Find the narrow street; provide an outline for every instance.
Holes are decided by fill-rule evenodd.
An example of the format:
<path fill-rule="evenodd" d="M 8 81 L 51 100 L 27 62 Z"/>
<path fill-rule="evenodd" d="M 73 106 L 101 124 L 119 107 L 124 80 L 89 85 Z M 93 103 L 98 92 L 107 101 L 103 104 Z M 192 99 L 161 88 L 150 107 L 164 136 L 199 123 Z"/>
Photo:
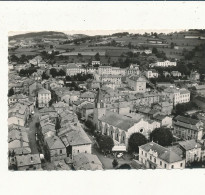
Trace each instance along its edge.
<path fill-rule="evenodd" d="M 31 153 L 34 154 L 39 153 L 38 150 L 37 144 L 36 141 L 36 134 L 35 136 L 36 130 L 36 123 L 38 120 L 38 113 L 35 113 L 32 117 L 29 122 L 29 133 L 28 131 L 29 144 L 31 149 Z"/>

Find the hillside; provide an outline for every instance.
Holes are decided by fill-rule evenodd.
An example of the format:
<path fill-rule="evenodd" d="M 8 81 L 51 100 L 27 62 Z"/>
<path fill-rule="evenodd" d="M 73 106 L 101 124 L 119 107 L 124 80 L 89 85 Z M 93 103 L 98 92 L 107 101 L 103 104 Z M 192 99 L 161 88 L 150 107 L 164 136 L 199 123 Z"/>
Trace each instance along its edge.
<path fill-rule="evenodd" d="M 9 40 L 24 39 L 29 38 L 33 39 L 31 38 L 62 38 L 67 39 L 67 35 L 65 33 L 52 31 L 43 31 L 41 32 L 35 32 L 22 34 L 11 36 L 10 35 Z"/>

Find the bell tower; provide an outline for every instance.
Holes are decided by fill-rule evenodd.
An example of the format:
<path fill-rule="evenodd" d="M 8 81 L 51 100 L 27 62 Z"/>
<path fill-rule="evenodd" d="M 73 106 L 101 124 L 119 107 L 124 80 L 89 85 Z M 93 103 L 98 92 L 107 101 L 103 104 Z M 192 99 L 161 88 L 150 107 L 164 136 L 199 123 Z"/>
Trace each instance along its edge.
<path fill-rule="evenodd" d="M 105 105 L 103 101 L 104 99 L 103 94 L 101 90 L 102 89 L 99 89 L 94 102 L 95 106 L 94 104 L 93 122 L 97 130 L 98 129 L 99 131 L 98 123 L 98 119 L 102 117 L 104 114 L 105 116 L 106 110 Z"/>

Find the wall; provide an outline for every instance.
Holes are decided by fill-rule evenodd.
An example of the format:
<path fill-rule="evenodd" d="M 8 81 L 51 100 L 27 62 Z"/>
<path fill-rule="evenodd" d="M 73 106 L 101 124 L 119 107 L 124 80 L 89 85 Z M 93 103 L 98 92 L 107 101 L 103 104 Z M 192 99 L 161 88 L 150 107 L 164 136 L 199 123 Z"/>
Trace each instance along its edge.
<path fill-rule="evenodd" d="M 72 146 L 72 155 L 77 155 L 79 153 L 90 153 L 91 154 L 92 153 L 91 144 L 88 144 L 84 145 Z"/>

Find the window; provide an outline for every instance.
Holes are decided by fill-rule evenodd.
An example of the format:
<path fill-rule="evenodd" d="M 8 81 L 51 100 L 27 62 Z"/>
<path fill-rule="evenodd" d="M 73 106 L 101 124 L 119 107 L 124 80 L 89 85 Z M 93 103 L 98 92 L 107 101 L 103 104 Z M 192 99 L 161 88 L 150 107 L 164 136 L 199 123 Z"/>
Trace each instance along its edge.
<path fill-rule="evenodd" d="M 183 165 L 183 163 L 180 163 L 180 167 L 184 166 Z"/>
<path fill-rule="evenodd" d="M 174 165 L 172 165 L 171 167 L 173 170 L 174 166 Z"/>
<path fill-rule="evenodd" d="M 60 154 L 62 154 L 62 150 L 60 150 Z"/>
<path fill-rule="evenodd" d="M 152 160 L 152 156 L 150 156 L 150 160 Z"/>
<path fill-rule="evenodd" d="M 143 151 L 141 153 L 143 156 Z"/>
<path fill-rule="evenodd" d="M 164 164 L 164 168 L 168 167 L 166 166 L 168 165 Z"/>
<path fill-rule="evenodd" d="M 160 161 L 160 165 L 162 165 L 162 161 Z"/>
<path fill-rule="evenodd" d="M 78 152 L 79 154 L 79 149 Z"/>
<path fill-rule="evenodd" d="M 154 158 L 154 162 L 156 163 L 156 158 Z"/>
<path fill-rule="evenodd" d="M 87 151 L 84 152 L 87 153 Z"/>

